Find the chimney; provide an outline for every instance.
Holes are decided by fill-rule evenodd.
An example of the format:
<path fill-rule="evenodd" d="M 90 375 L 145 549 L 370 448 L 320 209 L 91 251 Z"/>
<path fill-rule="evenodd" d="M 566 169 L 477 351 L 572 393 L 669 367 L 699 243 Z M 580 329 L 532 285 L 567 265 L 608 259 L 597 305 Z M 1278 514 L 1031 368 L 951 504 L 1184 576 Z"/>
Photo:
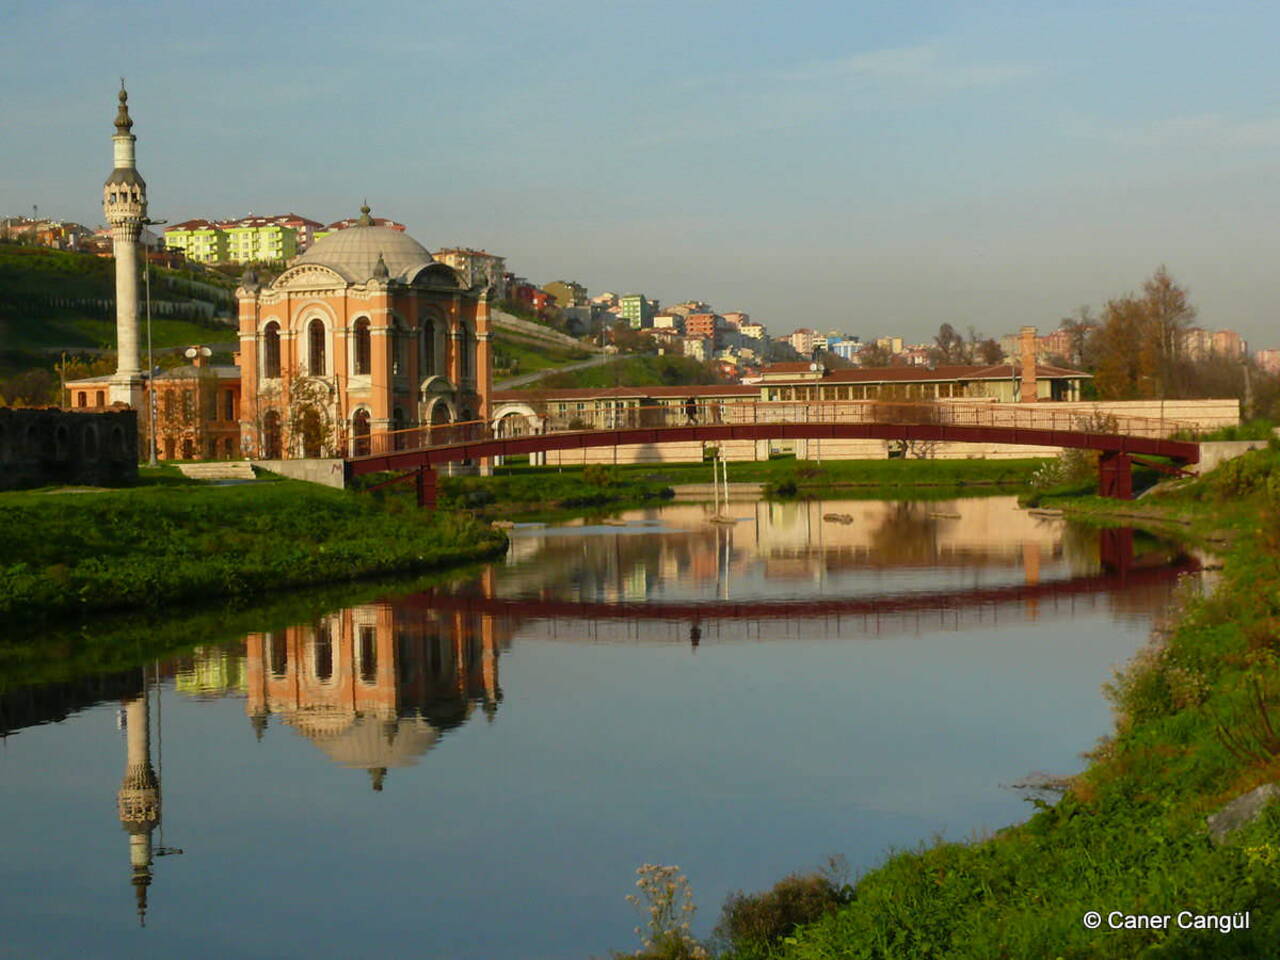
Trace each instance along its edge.
<path fill-rule="evenodd" d="M 1033 326 L 1022 326 L 1020 330 L 1021 356 L 1021 402 L 1032 403 L 1037 401 L 1036 352 L 1036 339 L 1037 329 Z"/>

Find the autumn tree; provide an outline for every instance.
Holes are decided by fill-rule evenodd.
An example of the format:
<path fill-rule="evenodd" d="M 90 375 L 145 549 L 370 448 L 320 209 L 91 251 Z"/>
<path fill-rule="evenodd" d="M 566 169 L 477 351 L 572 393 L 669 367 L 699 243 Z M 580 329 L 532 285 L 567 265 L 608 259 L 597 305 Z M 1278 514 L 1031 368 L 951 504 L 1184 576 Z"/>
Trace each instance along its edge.
<path fill-rule="evenodd" d="M 943 323 L 934 337 L 934 344 L 929 350 L 929 358 L 932 366 L 970 363 L 971 353 L 969 345 L 963 336 L 948 323 Z"/>
<path fill-rule="evenodd" d="M 859 365 L 864 368 L 886 367 L 891 365 L 893 356 L 889 348 L 875 342 L 870 342 L 863 345 L 857 355 Z"/>
<path fill-rule="evenodd" d="M 974 348 L 974 361 L 989 366 L 1001 363 L 1004 358 L 1004 352 L 998 341 L 993 338 L 987 338 L 978 340 Z"/>
<path fill-rule="evenodd" d="M 1177 285 L 1162 265 L 1144 284 L 1142 296 L 1129 295 L 1108 302 L 1097 327 L 1088 337 L 1085 349 L 1093 351 L 1096 365 L 1095 384 L 1103 399 L 1149 398 L 1182 395 L 1189 387 L 1184 382 L 1183 343 L 1188 326 L 1195 315 L 1186 291 Z"/>
<path fill-rule="evenodd" d="M 1177 285 L 1162 264 L 1143 286 L 1143 302 L 1147 316 L 1146 338 L 1143 347 L 1153 354 L 1149 363 L 1153 374 L 1158 380 L 1155 387 L 1158 394 L 1165 395 L 1174 381 L 1176 368 L 1183 355 L 1183 344 L 1187 330 L 1197 313 L 1189 301 L 1187 291 Z"/>
<path fill-rule="evenodd" d="M 1067 333 L 1070 346 L 1069 355 L 1064 359 L 1076 369 L 1090 369 L 1092 365 L 1091 339 L 1097 330 L 1099 325 L 1090 307 L 1081 305 L 1072 316 L 1060 320 L 1059 328 Z"/>

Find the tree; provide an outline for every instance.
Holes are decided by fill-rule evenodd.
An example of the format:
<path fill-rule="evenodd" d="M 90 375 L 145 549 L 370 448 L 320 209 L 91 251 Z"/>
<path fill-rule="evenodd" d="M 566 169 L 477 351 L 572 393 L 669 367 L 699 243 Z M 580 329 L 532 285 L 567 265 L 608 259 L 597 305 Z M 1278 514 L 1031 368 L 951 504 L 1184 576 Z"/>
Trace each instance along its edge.
<path fill-rule="evenodd" d="M 929 359 L 934 366 L 941 365 L 964 364 L 971 362 L 971 351 L 963 336 L 948 323 L 943 323 L 934 337 L 934 346 L 929 349 Z"/>
<path fill-rule="evenodd" d="M 1067 333 L 1070 344 L 1069 355 L 1066 359 L 1074 368 L 1087 370 L 1092 368 L 1091 352 L 1089 348 L 1091 339 L 1099 325 L 1097 320 L 1093 317 L 1091 308 L 1087 306 L 1079 306 L 1073 316 L 1065 317 L 1060 321 L 1059 328 Z"/>
<path fill-rule="evenodd" d="M 875 342 L 870 342 L 863 345 L 857 356 L 859 365 L 864 368 L 885 367 L 891 365 L 893 356 L 889 349 Z"/>
<path fill-rule="evenodd" d="M 1086 350 L 1093 350 L 1096 363 L 1095 385 L 1102 399 L 1150 398 L 1182 394 L 1193 388 L 1186 378 L 1182 344 L 1188 325 L 1195 315 L 1186 291 L 1177 285 L 1162 266 L 1144 283 L 1142 297 L 1129 295 L 1107 302 L 1099 325 L 1086 342 Z"/>
<path fill-rule="evenodd" d="M 1148 349 L 1154 349 L 1154 373 L 1160 378 L 1162 387 L 1170 381 L 1173 370 L 1183 353 L 1182 345 L 1187 330 L 1197 311 L 1190 305 L 1187 291 L 1177 285 L 1162 264 L 1143 286 L 1147 317 L 1149 342 Z"/>
<path fill-rule="evenodd" d="M 1004 352 L 998 341 L 993 338 L 979 340 L 976 346 L 976 361 L 988 366 L 1001 363 L 1004 358 Z"/>

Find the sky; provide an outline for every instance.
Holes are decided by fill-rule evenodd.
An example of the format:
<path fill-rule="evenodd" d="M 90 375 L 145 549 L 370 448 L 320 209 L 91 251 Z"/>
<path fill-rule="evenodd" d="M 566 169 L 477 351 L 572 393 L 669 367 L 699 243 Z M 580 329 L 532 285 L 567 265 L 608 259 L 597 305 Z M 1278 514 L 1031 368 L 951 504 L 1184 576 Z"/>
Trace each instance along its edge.
<path fill-rule="evenodd" d="M 1268 2 L 832 2 L 517 0 L 154 3 L 6 0 L 1 4 L 0 215 L 30 214 L 101 223 L 100 186 L 110 169 L 116 89 L 125 75 L 152 216 L 171 220 L 293 211 L 325 222 L 356 214 L 363 198 L 429 248 L 470 245 L 507 256 L 509 269 L 538 283 L 573 278 L 595 292 L 642 292 L 667 304 L 693 298 L 750 313 L 777 334 L 802 326 L 926 341 L 943 322 L 997 336 L 1031 323 L 1046 332 L 1074 310 L 1134 291 L 1161 264 L 1189 291 L 1203 327 L 1236 329 L 1255 347 L 1279 346 L 1276 209 L 1280 208 L 1280 5 Z"/>

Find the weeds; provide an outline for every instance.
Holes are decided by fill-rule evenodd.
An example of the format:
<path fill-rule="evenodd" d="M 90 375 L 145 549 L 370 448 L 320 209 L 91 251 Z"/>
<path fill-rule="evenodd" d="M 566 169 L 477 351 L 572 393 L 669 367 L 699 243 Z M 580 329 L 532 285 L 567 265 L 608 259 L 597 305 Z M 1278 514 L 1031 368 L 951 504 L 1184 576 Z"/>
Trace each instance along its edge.
<path fill-rule="evenodd" d="M 628 895 L 626 899 L 640 910 L 645 922 L 634 929 L 641 939 L 641 950 L 634 954 L 621 954 L 614 957 L 632 957 L 638 960 L 708 960 L 709 953 L 691 934 L 692 919 L 696 910 L 689 882 L 677 866 L 645 864 L 636 870 L 639 879 L 635 882 L 640 893 Z"/>

